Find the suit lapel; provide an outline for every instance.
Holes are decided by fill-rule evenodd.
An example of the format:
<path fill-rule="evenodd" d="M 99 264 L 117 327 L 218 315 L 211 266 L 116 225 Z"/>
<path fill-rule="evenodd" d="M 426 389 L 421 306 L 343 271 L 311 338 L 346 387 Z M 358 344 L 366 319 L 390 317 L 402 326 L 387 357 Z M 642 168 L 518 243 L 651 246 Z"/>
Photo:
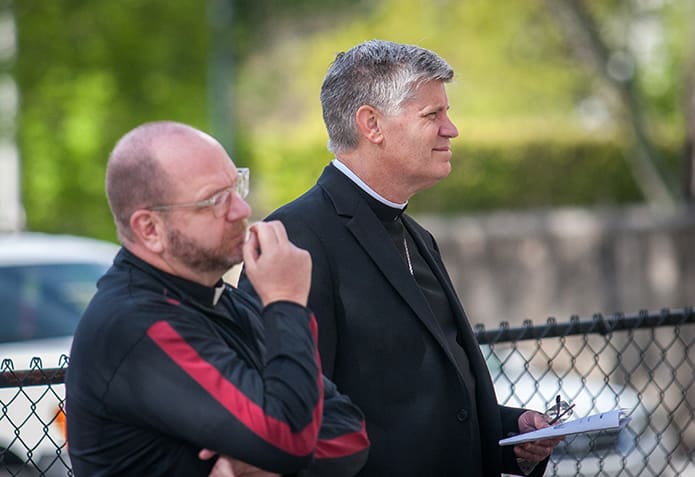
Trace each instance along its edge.
<path fill-rule="evenodd" d="M 347 227 L 377 267 L 393 287 L 426 325 L 430 328 L 431 312 L 422 294 L 414 281 L 408 274 L 405 264 L 383 226 L 371 210 L 366 202 L 362 201 L 351 220 L 347 221 Z"/>
<path fill-rule="evenodd" d="M 328 165 L 318 183 L 326 192 L 331 199 L 338 215 L 347 218 L 346 226 L 382 274 L 413 311 L 418 318 L 441 345 L 446 349 L 445 339 L 439 326 L 424 296 L 414 280 L 408 274 L 406 266 L 385 229 L 368 204 L 361 196 L 356 185 L 334 167 Z"/>

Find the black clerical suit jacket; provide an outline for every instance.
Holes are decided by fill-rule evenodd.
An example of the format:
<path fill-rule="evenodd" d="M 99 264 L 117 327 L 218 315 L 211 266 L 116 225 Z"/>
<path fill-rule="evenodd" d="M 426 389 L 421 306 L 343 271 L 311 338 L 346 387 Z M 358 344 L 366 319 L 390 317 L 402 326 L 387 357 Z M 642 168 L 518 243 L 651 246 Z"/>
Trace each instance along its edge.
<path fill-rule="evenodd" d="M 312 285 L 309 304 L 319 323 L 319 344 L 323 370 L 365 413 L 368 433 L 372 445 L 367 464 L 358 475 L 374 477 L 396 476 L 400 477 L 497 476 L 502 472 L 522 474 L 510 447 L 500 448 L 497 441 L 511 432 L 518 432 L 518 418 L 523 410 L 498 405 L 487 367 L 464 311 L 455 293 L 432 235 L 407 215 L 402 216 L 403 223 L 440 282 L 451 305 L 459 330 L 458 341 L 465 350 L 475 379 L 476 406 L 472 407 L 462 375 L 449 351 L 444 337 L 423 295 L 386 230 L 369 205 L 363 191 L 333 165 L 328 165 L 312 190 L 270 215 L 267 220 L 282 220 L 294 244 L 310 251 L 313 260 Z M 470 412 L 477 407 L 480 430 L 471 428 Z M 532 475 L 542 475 L 545 462 L 536 467 Z M 482 450 L 482 457 L 470 454 L 477 448 Z M 249 287 L 242 275 L 241 287 Z"/>

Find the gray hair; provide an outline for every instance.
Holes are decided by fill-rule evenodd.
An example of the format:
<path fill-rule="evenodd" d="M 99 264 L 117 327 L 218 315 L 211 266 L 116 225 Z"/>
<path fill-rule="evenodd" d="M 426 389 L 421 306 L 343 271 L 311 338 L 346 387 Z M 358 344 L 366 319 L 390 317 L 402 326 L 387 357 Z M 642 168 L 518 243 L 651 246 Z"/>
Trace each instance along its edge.
<path fill-rule="evenodd" d="M 346 52 L 339 52 L 325 76 L 320 95 L 324 120 L 329 136 L 328 149 L 335 154 L 352 150 L 358 145 L 358 136 L 355 118 L 356 111 L 363 105 L 370 105 L 387 114 L 396 114 L 407 100 L 411 98 L 419 85 L 431 81 L 450 82 L 454 74 L 452 67 L 443 59 L 432 51 L 413 45 L 402 44 L 380 40 L 371 40 L 355 46 Z"/>

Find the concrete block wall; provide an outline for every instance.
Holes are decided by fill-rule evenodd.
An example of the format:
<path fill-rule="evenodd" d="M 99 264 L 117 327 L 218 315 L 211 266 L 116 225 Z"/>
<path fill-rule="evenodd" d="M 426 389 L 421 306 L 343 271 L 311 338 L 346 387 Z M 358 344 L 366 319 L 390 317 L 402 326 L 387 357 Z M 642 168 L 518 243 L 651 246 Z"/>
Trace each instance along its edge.
<path fill-rule="evenodd" d="M 491 214 L 449 217 L 421 216 L 415 217 L 435 235 L 450 274 L 472 324 L 482 323 L 488 328 L 496 328 L 502 320 L 519 327 L 526 318 L 539 325 L 552 315 L 559 321 L 567 321 L 571 316 L 590 317 L 596 313 L 610 314 L 616 312 L 632 313 L 644 309 L 677 308 L 695 304 L 695 207 L 684 207 L 669 213 L 641 207 L 595 209 L 563 209 L 517 213 L 500 212 Z"/>

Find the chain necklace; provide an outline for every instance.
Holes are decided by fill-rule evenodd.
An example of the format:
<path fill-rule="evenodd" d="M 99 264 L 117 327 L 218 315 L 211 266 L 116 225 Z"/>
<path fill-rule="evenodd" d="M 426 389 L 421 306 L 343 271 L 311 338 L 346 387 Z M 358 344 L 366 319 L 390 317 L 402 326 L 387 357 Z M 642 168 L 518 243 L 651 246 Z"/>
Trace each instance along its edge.
<path fill-rule="evenodd" d="M 404 235 L 403 239 L 403 243 L 407 261 L 408 266 L 411 276 L 414 276 L 413 268 L 406 239 Z"/>

